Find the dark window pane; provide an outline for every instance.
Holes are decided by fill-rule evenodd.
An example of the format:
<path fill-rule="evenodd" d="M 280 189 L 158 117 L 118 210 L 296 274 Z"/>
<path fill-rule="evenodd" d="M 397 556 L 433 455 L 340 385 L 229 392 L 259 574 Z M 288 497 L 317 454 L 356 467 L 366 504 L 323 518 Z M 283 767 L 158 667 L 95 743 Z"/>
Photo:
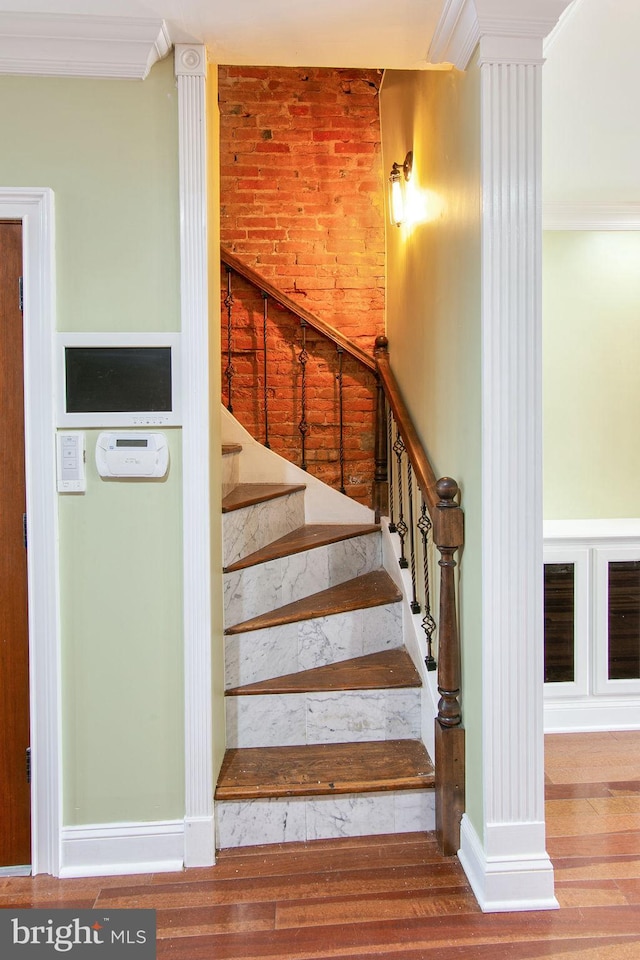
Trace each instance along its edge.
<path fill-rule="evenodd" d="M 609 606 L 608 629 L 608 674 L 610 680 L 627 679 L 636 679 L 640 677 L 640 560 L 630 561 L 610 562 L 608 566 L 608 590 Z"/>
<path fill-rule="evenodd" d="M 575 577 L 574 564 L 548 564 L 544 564 L 544 623 L 545 645 L 544 678 L 546 683 L 571 682 L 575 681 L 574 644 L 575 604 L 574 600 L 575 590 L 574 583 Z"/>

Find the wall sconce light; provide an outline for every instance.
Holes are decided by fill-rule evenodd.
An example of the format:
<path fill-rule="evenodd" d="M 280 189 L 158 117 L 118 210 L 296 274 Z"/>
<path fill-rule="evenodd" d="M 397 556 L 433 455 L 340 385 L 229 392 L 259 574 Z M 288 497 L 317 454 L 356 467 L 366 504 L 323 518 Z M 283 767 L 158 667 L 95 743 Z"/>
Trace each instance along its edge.
<path fill-rule="evenodd" d="M 394 161 L 389 178 L 389 211 L 391 223 L 399 227 L 406 219 L 406 206 L 405 185 L 411 178 L 413 159 L 413 153 L 409 150 L 402 165 Z"/>

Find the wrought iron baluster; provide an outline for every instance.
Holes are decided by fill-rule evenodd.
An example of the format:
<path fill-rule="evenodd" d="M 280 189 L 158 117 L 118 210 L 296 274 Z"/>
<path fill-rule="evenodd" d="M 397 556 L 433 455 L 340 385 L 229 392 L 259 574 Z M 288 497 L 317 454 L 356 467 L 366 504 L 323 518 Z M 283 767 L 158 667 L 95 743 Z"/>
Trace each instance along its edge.
<path fill-rule="evenodd" d="M 340 485 L 339 489 L 342 494 L 346 493 L 344 482 L 344 429 L 343 406 L 343 358 L 344 348 L 337 344 L 338 364 L 338 371 L 336 378 L 338 383 L 339 405 L 339 454 L 340 476 Z"/>
<path fill-rule="evenodd" d="M 412 599 L 410 607 L 413 614 L 418 614 L 421 609 L 420 605 L 417 599 L 416 578 L 416 562 L 415 539 L 414 514 L 413 493 L 413 469 L 410 460 L 408 463 L 408 478 L 407 482 L 408 488 L 409 514 L 410 556 L 412 589 Z"/>
<path fill-rule="evenodd" d="M 398 562 L 400 567 L 404 569 L 408 567 L 408 562 L 405 555 L 405 540 L 408 529 L 407 525 L 404 519 L 404 503 L 403 480 L 402 472 L 403 458 L 406 448 L 401 436 L 398 432 L 393 447 L 396 456 L 397 466 L 398 492 L 398 501 L 399 516 L 396 526 L 396 530 L 399 534 L 401 547 L 401 554 Z"/>
<path fill-rule="evenodd" d="M 397 532 L 394 515 L 394 471 L 393 458 L 389 455 L 389 475 L 388 479 L 389 485 L 389 511 L 390 515 L 389 532 Z M 393 441 L 393 414 L 389 406 L 388 413 L 388 451 L 394 450 Z"/>
<path fill-rule="evenodd" d="M 227 312 L 227 364 L 225 370 L 225 376 L 227 383 L 227 391 L 228 395 L 227 406 L 228 411 L 233 413 L 232 396 L 232 383 L 235 372 L 232 361 L 233 345 L 233 311 L 234 297 L 232 292 L 231 277 L 231 269 L 226 266 L 227 282 L 227 290 L 224 302 Z"/>
<path fill-rule="evenodd" d="M 427 512 L 426 504 L 422 501 L 421 515 L 417 524 L 422 536 L 424 565 L 424 604 L 425 612 L 421 624 L 426 636 L 427 646 L 427 652 L 425 663 L 428 671 L 435 671 L 437 667 L 432 648 L 433 636 L 436 628 L 436 624 L 431 612 L 430 584 L 428 554 L 428 539 L 432 526 L 432 522 Z"/>
<path fill-rule="evenodd" d="M 263 392 L 264 414 L 264 426 L 265 434 L 264 445 L 270 449 L 269 434 L 268 397 L 267 368 L 267 332 L 268 310 L 268 294 L 263 291 L 261 293 L 263 300 Z"/>
<path fill-rule="evenodd" d="M 298 357 L 301 369 L 301 418 L 298 425 L 298 429 L 301 439 L 301 468 L 306 471 L 307 469 L 306 454 L 306 438 L 309 428 L 306 418 L 306 367 L 309 357 L 306 347 L 306 334 L 307 322 L 302 318 L 300 322 L 302 333 L 302 347 Z"/>

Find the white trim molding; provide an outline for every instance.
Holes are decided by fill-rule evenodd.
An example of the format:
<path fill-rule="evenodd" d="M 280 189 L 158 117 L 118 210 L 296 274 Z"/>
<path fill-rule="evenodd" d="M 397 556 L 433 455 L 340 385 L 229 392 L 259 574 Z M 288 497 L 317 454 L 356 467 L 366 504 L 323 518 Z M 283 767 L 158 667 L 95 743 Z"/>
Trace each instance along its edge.
<path fill-rule="evenodd" d="M 609 697 L 586 697 L 573 700 L 550 700 L 545 703 L 545 733 L 565 733 L 634 730 L 640 729 L 640 697 L 623 696 Z"/>
<path fill-rule="evenodd" d="M 516 4 L 511 0 L 447 0 L 435 31 L 427 56 L 430 64 L 449 63 L 462 70 L 467 68 L 475 49 L 479 44 L 485 48 L 483 54 L 494 62 L 521 63 L 542 62 L 542 41 L 556 25 L 570 0 L 525 0 Z"/>
<path fill-rule="evenodd" d="M 543 229 L 553 231 L 629 231 L 640 230 L 640 203 L 636 202 L 619 203 L 597 202 L 544 201 L 543 206 Z"/>
<path fill-rule="evenodd" d="M 171 49 L 171 40 L 166 23 L 158 18 L 134 18 L 2 12 L 0 16 L 0 74 L 138 79 L 143 80 L 157 61 L 165 57 Z"/>
<path fill-rule="evenodd" d="M 55 328 L 54 197 L 49 188 L 0 188 L 0 219 L 20 219 L 23 227 L 25 425 L 25 453 L 28 550 L 27 554 L 32 772 L 31 797 L 32 847 L 32 872 L 58 875 L 60 859 L 61 804 L 61 694 L 58 521 L 55 475 L 55 450 L 53 337 Z"/>
<path fill-rule="evenodd" d="M 544 723 L 545 733 L 635 729 L 640 729 L 640 679 L 610 680 L 608 674 L 609 619 L 608 614 L 608 566 L 610 562 L 640 559 L 640 519 L 634 518 L 595 519 L 546 521 L 544 528 L 544 563 L 574 563 L 575 645 L 575 683 L 545 683 Z"/>
<path fill-rule="evenodd" d="M 63 878 L 120 875 L 180 871 L 183 867 L 184 823 L 179 821 L 171 821 L 95 824 L 62 828 L 62 860 L 59 876 Z"/>
<path fill-rule="evenodd" d="M 486 912 L 508 912 L 522 910 L 556 909 L 558 904 L 553 894 L 553 869 L 546 854 L 539 854 L 544 848 L 545 822 L 519 824 L 515 823 L 490 825 L 501 840 L 500 849 L 493 853 L 489 852 L 490 844 L 483 844 L 478 837 L 466 813 L 461 822 L 461 849 L 459 857 L 473 891 L 482 910 Z M 521 851 L 520 855 L 511 851 Z"/>
<path fill-rule="evenodd" d="M 215 861 L 215 844 L 213 810 L 211 604 L 209 417 L 207 223 L 206 114 L 206 51 L 203 45 L 180 44 L 175 47 L 175 70 L 178 88 L 180 206 L 183 421 L 183 501 L 184 611 L 185 809 L 184 866 L 207 866 Z"/>

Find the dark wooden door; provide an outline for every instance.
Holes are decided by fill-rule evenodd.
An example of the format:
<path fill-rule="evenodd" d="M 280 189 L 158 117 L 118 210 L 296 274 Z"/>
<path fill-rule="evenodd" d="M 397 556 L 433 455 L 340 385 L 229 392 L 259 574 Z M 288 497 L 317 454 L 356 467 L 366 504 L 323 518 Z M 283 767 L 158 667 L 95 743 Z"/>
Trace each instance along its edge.
<path fill-rule="evenodd" d="M 30 840 L 30 791 L 26 770 L 26 752 L 29 745 L 29 689 L 28 664 L 27 573 L 23 520 L 25 512 L 24 393 L 23 360 L 23 326 L 18 287 L 22 270 L 22 226 L 20 222 L 0 221 L 0 866 L 24 865 L 31 863 Z"/>

